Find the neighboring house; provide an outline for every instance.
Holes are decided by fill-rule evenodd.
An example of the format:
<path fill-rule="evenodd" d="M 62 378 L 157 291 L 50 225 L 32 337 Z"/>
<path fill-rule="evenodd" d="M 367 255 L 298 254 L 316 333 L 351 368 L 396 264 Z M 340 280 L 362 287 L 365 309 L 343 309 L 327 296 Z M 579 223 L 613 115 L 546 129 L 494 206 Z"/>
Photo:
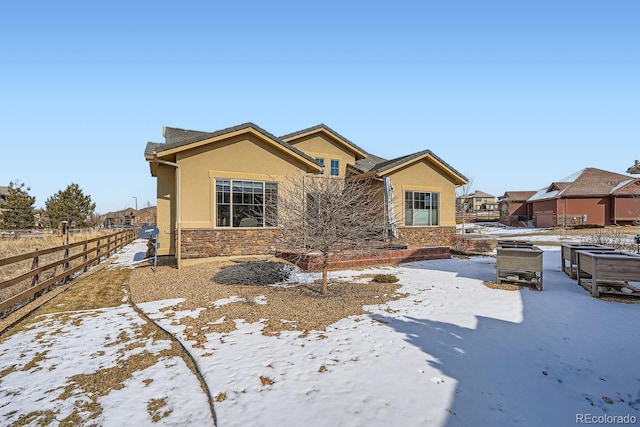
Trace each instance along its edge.
<path fill-rule="evenodd" d="M 164 143 L 149 142 L 145 149 L 145 159 L 149 162 L 151 175 L 157 178 L 157 223 L 159 230 L 159 255 L 177 255 L 179 265 L 181 259 L 225 255 L 264 254 L 273 253 L 280 233 L 278 226 L 278 186 L 288 177 L 297 173 L 322 174 L 342 178 L 377 177 L 382 190 L 383 182 L 393 187 L 388 200 L 398 207 L 394 224 L 397 228 L 400 243 L 447 246 L 455 231 L 455 187 L 466 183 L 466 178 L 428 150 L 391 160 L 373 156 L 324 124 L 278 137 L 252 123 L 244 124 L 213 132 L 206 132 L 164 127 Z"/>
<path fill-rule="evenodd" d="M 460 196 L 457 198 L 456 203 L 458 207 L 457 217 L 458 221 L 462 221 L 464 214 L 464 221 L 476 221 L 497 220 L 499 216 L 498 208 L 495 196 L 481 191 L 475 191 L 474 193 Z"/>
<path fill-rule="evenodd" d="M 632 174 L 640 174 L 640 162 L 637 160 L 636 159 L 634 165 L 630 167 L 627 169 L 627 173 Z"/>
<path fill-rule="evenodd" d="M 134 217 L 133 218 L 132 225 L 138 225 L 140 226 L 156 224 L 157 222 L 157 210 L 156 206 L 150 206 L 138 210 L 133 212 Z"/>
<path fill-rule="evenodd" d="M 549 227 L 563 225 L 591 224 L 604 226 L 611 225 L 629 225 L 640 219 L 640 179 L 595 168 L 586 168 L 564 179 L 552 183 L 547 187 L 539 191 L 527 200 L 533 222 L 536 227 Z"/>
<path fill-rule="evenodd" d="M 495 196 L 481 191 L 475 191 L 474 193 L 460 196 L 459 201 L 461 206 L 465 206 L 465 212 L 483 211 L 492 210 L 497 210 L 497 204 Z"/>
<path fill-rule="evenodd" d="M 109 212 L 99 216 L 99 225 L 106 228 L 110 228 L 127 226 L 131 226 L 135 224 L 136 216 L 136 211 L 131 208 L 127 208 L 122 210 L 113 212 Z"/>
<path fill-rule="evenodd" d="M 506 191 L 502 196 L 498 197 L 498 209 L 500 213 L 499 222 L 509 226 L 524 226 L 531 217 L 528 207 L 527 200 L 531 197 L 536 194 L 536 191 Z"/>

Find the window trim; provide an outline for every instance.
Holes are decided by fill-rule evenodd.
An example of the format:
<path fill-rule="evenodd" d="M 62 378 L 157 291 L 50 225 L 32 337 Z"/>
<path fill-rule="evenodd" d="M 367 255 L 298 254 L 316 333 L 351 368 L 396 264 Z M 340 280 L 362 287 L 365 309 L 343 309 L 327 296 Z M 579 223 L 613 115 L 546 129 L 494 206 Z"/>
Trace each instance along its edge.
<path fill-rule="evenodd" d="M 339 176 L 340 174 L 340 160 L 338 159 L 331 159 L 330 162 L 330 176 Z M 335 163 L 335 172 L 337 173 L 334 173 L 334 161 Z"/>
<path fill-rule="evenodd" d="M 405 188 L 403 190 L 404 196 L 403 200 L 404 204 L 403 214 L 404 212 L 404 226 L 409 227 L 439 227 L 441 223 L 441 203 L 440 199 L 441 191 L 436 191 L 417 188 Z M 434 198 L 433 195 L 437 195 L 437 205 L 435 209 L 437 213 L 436 224 L 420 224 L 418 225 L 414 224 L 414 219 L 412 213 L 412 218 L 411 224 L 407 224 L 407 193 L 412 193 L 411 201 L 412 205 L 411 209 L 412 211 L 416 208 L 413 207 L 415 202 L 415 193 L 427 193 L 431 195 L 429 199 L 433 202 Z M 432 206 L 429 210 L 433 210 Z M 430 205 L 433 206 L 433 203 Z M 431 216 L 430 221 L 431 223 Z"/>
<path fill-rule="evenodd" d="M 252 229 L 277 228 L 278 218 L 278 191 L 279 183 L 276 181 L 267 181 L 258 179 L 246 178 L 237 178 L 215 177 L 213 181 L 213 224 L 214 228 L 227 229 Z M 234 186 L 238 186 L 242 187 L 247 185 L 246 182 L 251 184 L 260 183 L 262 188 L 262 204 L 257 206 L 261 206 L 261 225 L 253 226 L 244 226 L 242 227 L 233 225 L 234 209 L 234 205 L 245 206 L 251 206 L 255 204 L 251 203 L 247 204 L 243 203 L 234 203 Z M 222 206 L 229 206 L 228 216 L 230 221 L 230 225 L 220 225 L 218 220 L 219 214 L 219 208 Z M 225 181 L 228 186 L 228 203 L 219 203 L 219 197 L 218 184 L 225 185 Z M 272 218 L 268 218 L 270 208 L 267 208 L 267 203 L 274 194 L 276 199 L 275 212 L 271 211 Z M 246 193 L 242 192 L 239 194 L 260 194 L 258 193 Z M 271 225 L 267 225 L 267 222 L 272 220 Z"/>

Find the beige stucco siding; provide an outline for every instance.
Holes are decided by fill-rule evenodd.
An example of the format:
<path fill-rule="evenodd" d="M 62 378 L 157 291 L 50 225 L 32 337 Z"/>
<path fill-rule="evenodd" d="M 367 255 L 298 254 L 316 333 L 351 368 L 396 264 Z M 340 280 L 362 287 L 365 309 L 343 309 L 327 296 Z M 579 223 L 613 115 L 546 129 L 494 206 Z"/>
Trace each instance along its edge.
<path fill-rule="evenodd" d="M 304 164 L 270 144 L 263 141 L 252 135 L 243 135 L 178 153 L 177 162 L 180 166 L 182 173 L 181 179 L 182 223 L 182 228 L 214 228 L 214 178 L 229 178 L 268 181 L 281 181 L 285 176 L 306 170 Z"/>
<path fill-rule="evenodd" d="M 448 176 L 436 169 L 425 159 L 394 171 L 388 175 L 391 179 L 394 187 L 394 206 L 396 217 L 400 225 L 405 225 L 404 210 L 404 203 L 405 191 L 410 190 L 414 191 L 435 192 L 439 193 L 440 199 L 439 226 L 455 226 L 455 185 Z"/>
<path fill-rule="evenodd" d="M 159 164 L 157 170 L 157 225 L 159 230 L 158 241 L 158 255 L 166 255 L 175 253 L 174 240 L 172 237 L 175 231 L 175 217 L 176 219 L 175 203 L 171 196 L 175 193 L 175 168 L 167 165 Z"/>
<path fill-rule="evenodd" d="M 354 164 L 356 159 L 354 153 L 325 134 L 316 134 L 291 142 L 296 148 L 313 158 L 325 158 L 325 173 L 330 174 L 330 160 L 340 160 L 340 168 L 339 177 L 345 177 L 347 164 Z"/>

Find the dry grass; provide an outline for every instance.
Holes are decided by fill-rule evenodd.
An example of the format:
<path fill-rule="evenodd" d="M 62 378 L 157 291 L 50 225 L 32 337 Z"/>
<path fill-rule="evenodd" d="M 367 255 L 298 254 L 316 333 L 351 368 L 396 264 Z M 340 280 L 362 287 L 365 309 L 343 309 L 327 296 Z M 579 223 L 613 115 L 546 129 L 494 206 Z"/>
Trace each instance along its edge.
<path fill-rule="evenodd" d="M 345 317 L 367 313 L 362 306 L 385 303 L 406 296 L 398 293 L 399 284 L 368 283 L 364 284 L 338 282 L 330 282 L 328 295 L 321 295 L 321 284 L 307 284 L 288 288 L 264 286 L 240 285 L 224 285 L 213 282 L 212 278 L 220 269 L 232 263 L 214 261 L 177 270 L 169 267 L 159 267 L 156 274 L 149 268 L 137 268 L 132 274 L 130 285 L 133 300 L 137 303 L 166 299 L 183 298 L 187 300 L 175 306 L 175 310 L 193 310 L 204 308 L 197 318 L 187 317 L 174 322 L 187 326 L 185 333 L 188 339 L 195 342 L 194 346 L 201 347 L 206 341 L 206 334 L 213 332 L 227 333 L 236 329 L 235 319 L 243 319 L 249 323 L 262 321 L 265 325 L 261 333 L 265 335 L 277 335 L 283 331 L 300 331 L 302 338 L 311 330 L 322 331 L 328 326 Z M 237 296 L 241 301 L 216 307 L 213 303 L 217 300 Z M 257 304 L 259 296 L 267 300 L 267 304 Z"/>
<path fill-rule="evenodd" d="M 63 246 L 66 242 L 66 238 L 53 235 L 49 235 L 41 237 L 0 238 L 0 259 L 45 249 Z M 32 269 L 33 259 L 29 259 L 0 267 L 0 281 L 7 280 L 28 272 Z M 32 278 L 28 278 L 6 289 L 0 289 L 0 301 L 6 300 L 28 289 L 31 285 Z M 106 231 L 88 231 L 81 234 L 70 235 L 69 243 L 80 242 L 111 233 Z M 39 257 L 39 266 L 41 267 L 64 259 L 64 250 Z M 62 265 L 40 272 L 40 282 L 50 278 L 62 272 Z M 81 253 L 85 248 L 81 245 L 69 250 L 69 256 Z M 68 264 L 71 269 L 83 263 L 83 258 L 79 257 Z M 88 245 L 87 250 L 96 247 L 96 241 Z"/>
<path fill-rule="evenodd" d="M 487 287 L 491 289 L 497 289 L 502 290 L 513 291 L 520 290 L 526 287 L 505 283 L 498 284 L 494 282 L 486 281 L 481 282 Z"/>

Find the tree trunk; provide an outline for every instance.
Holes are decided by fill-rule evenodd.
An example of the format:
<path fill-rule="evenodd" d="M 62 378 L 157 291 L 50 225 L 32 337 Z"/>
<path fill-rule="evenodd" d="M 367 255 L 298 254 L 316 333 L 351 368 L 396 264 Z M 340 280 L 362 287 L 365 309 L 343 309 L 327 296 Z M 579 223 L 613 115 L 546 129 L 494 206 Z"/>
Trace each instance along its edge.
<path fill-rule="evenodd" d="M 323 259 L 322 280 L 322 294 L 325 295 L 328 293 L 328 261 L 329 255 L 330 254 L 327 253 L 323 254 Z"/>

